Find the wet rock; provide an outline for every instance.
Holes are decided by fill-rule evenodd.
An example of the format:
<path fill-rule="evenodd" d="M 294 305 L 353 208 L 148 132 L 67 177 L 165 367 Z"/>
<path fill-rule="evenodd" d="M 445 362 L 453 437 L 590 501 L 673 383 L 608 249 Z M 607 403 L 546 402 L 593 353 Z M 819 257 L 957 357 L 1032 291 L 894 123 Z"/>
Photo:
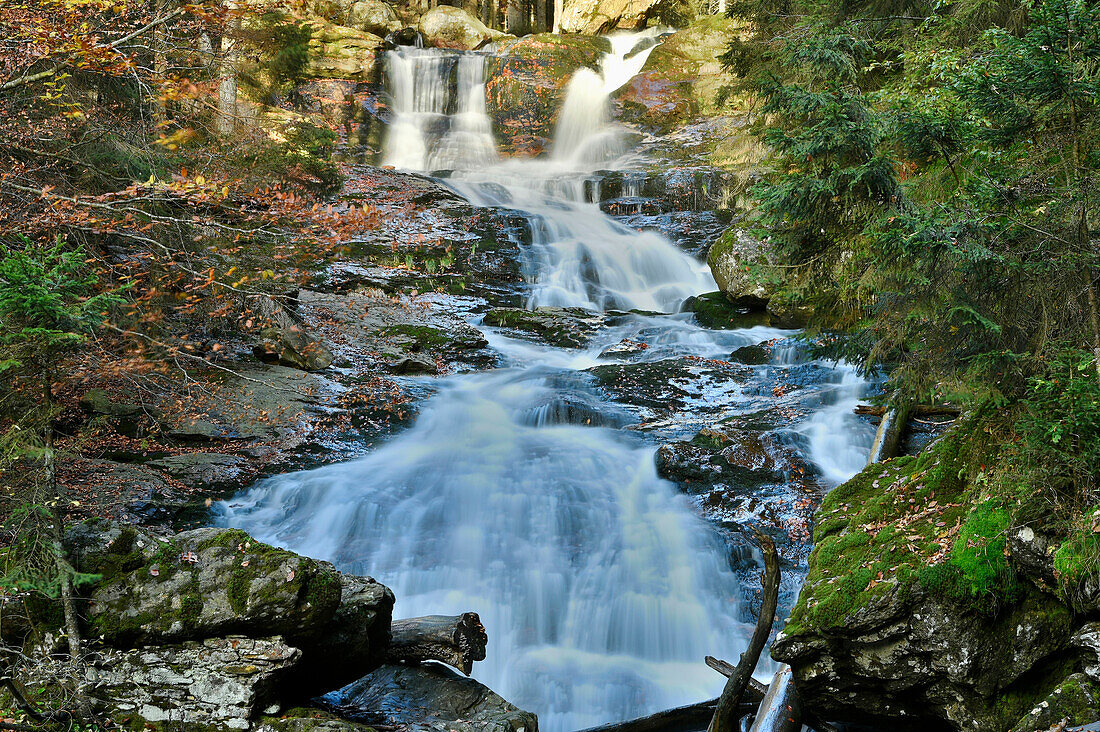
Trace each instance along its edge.
<path fill-rule="evenodd" d="M 61 474 L 67 485 L 80 494 L 85 508 L 91 512 L 110 511 L 107 505 L 124 505 L 124 515 L 135 521 L 157 523 L 173 521 L 188 505 L 190 501 L 177 485 L 173 485 L 161 472 L 145 465 L 109 460 L 65 456 L 60 463 Z"/>
<path fill-rule="evenodd" d="M 643 353 L 650 347 L 646 343 L 639 341 L 625 339 L 604 349 L 600 354 L 600 358 L 629 358 Z"/>
<path fill-rule="evenodd" d="M 374 78 L 376 71 L 376 56 L 384 40 L 377 35 L 355 28 L 318 21 L 313 23 L 312 33 L 309 43 L 309 62 L 303 75 L 310 78 L 335 78 L 368 81 Z"/>
<path fill-rule="evenodd" d="M 379 0 L 357 0 L 348 11 L 344 25 L 355 28 L 376 36 L 384 37 L 390 33 L 401 29 L 402 24 L 393 8 L 388 4 Z"/>
<path fill-rule="evenodd" d="M 1100 689 L 1093 680 L 1081 672 L 1069 676 L 1031 710 L 1012 728 L 1012 732 L 1031 732 L 1064 728 L 1066 722 L 1075 725 L 1086 724 L 1100 719 Z"/>
<path fill-rule="evenodd" d="M 600 35 L 615 30 L 641 30 L 651 23 L 679 27 L 686 25 L 695 17 L 695 8 L 682 0 L 566 0 L 560 22 L 561 32 L 589 35 Z"/>
<path fill-rule="evenodd" d="M 378 725 L 394 725 L 413 732 L 432 732 L 443 729 L 453 732 L 537 732 L 538 725 L 536 716 L 517 708 L 474 679 L 463 676 L 444 666 L 432 663 L 421 666 L 383 666 L 359 680 L 323 698 L 326 703 L 352 719 Z"/>
<path fill-rule="evenodd" d="M 742 346 L 731 353 L 730 360 L 747 365 L 762 365 L 770 363 L 772 356 L 771 351 L 767 346 L 760 344 L 753 344 L 755 345 Z"/>
<path fill-rule="evenodd" d="M 429 45 L 436 47 L 463 50 L 471 50 L 476 49 L 491 41 L 504 38 L 506 34 L 489 28 L 478 19 L 461 8 L 444 5 L 439 5 L 426 13 L 420 19 L 418 29 Z"/>
<path fill-rule="evenodd" d="M 1084 672 L 1096 682 L 1100 682 L 1100 622 L 1092 622 L 1083 626 L 1074 633 L 1070 640 L 1070 645 L 1077 649 L 1082 657 L 1082 665 Z"/>
<path fill-rule="evenodd" d="M 246 730 L 271 702 L 278 682 L 299 659 L 300 651 L 277 637 L 261 639 L 232 636 L 178 644 L 125 650 L 107 649 L 101 651 L 100 662 L 86 667 L 83 690 L 115 720 L 129 719 L 190 729 L 229 730 Z"/>
<path fill-rule="evenodd" d="M 720 486 L 744 489 L 754 488 L 766 483 L 781 481 L 800 461 L 795 450 L 782 443 L 774 433 L 744 430 L 714 428 L 701 430 L 690 442 L 679 442 L 667 444 L 658 449 L 656 460 L 658 474 L 665 478 L 679 483 L 692 492 L 706 492 Z"/>
<path fill-rule="evenodd" d="M 621 403 L 641 407 L 649 415 L 682 411 L 689 408 L 699 414 L 721 409 L 722 395 L 728 392 L 739 393 L 740 385 L 752 377 L 752 369 L 741 365 L 692 357 L 685 357 L 623 364 L 603 364 L 587 370 L 597 378 L 601 387 Z"/>
<path fill-rule="evenodd" d="M 735 305 L 723 292 L 715 292 L 698 295 L 685 302 L 684 307 L 692 312 L 699 324 L 707 328 L 720 329 L 742 328 L 747 326 L 760 324 L 758 315 L 754 313 L 747 307 Z"/>
<path fill-rule="evenodd" d="M 367 288 L 344 294 L 334 294 L 303 290 L 300 296 L 300 309 L 303 314 L 326 324 L 325 335 L 338 354 L 345 355 L 349 361 L 365 366 L 373 362 L 378 368 L 405 373 L 437 373 L 437 362 L 487 363 L 493 357 L 484 350 L 487 343 L 481 332 L 456 314 L 436 306 L 430 301 L 391 297 L 379 290 Z"/>
<path fill-rule="evenodd" d="M 147 465 L 161 470 L 190 488 L 208 490 L 239 486 L 253 475 L 245 458 L 235 455 L 202 452 L 170 456 L 151 461 Z"/>
<path fill-rule="evenodd" d="M 554 346 L 572 348 L 580 348 L 586 345 L 603 321 L 603 317 L 590 311 L 579 308 L 538 307 L 531 311 L 519 308 L 494 308 L 485 314 L 485 323 L 495 326 L 510 328 L 535 335 L 542 341 Z"/>

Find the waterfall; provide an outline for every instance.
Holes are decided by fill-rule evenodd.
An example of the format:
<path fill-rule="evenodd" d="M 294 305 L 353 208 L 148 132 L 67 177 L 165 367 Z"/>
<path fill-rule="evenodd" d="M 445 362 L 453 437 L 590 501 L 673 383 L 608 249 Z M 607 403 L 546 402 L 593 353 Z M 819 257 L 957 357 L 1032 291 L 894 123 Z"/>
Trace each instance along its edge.
<path fill-rule="evenodd" d="M 654 472 L 654 447 L 634 432 L 570 422 L 571 404 L 621 415 L 581 369 L 600 363 L 600 350 L 625 338 L 647 342 L 646 359 L 691 354 L 723 359 L 733 347 L 783 335 L 771 329 L 721 333 L 703 330 L 687 316 L 637 316 L 602 330 L 582 353 L 531 344 L 486 331 L 506 365 L 493 371 L 445 377 L 412 428 L 358 460 L 265 479 L 219 508 L 219 523 L 243 528 L 262 540 L 335 562 L 342 570 L 374 576 L 395 589 L 397 617 L 477 611 L 489 632 L 488 658 L 475 666 L 474 675 L 510 701 L 538 714 L 542 732 L 561 732 L 628 718 L 715 696 L 724 680 L 701 662 L 708 653 L 736 660 L 752 630 L 742 622 L 738 584 L 717 529 L 700 519 L 685 496 Z M 643 65 L 654 38 L 648 35 L 616 38 L 598 73 L 582 68 L 571 81 L 551 159 L 497 161 L 484 104 L 484 56 L 407 48 L 388 53 L 385 68 L 394 111 L 384 161 L 409 170 L 452 170 L 448 183 L 476 204 L 526 211 L 533 235 L 522 264 L 531 288 L 529 304 L 676 312 L 685 297 L 716 289 L 708 269 L 657 234 L 634 231 L 606 217 L 587 196 L 596 166 L 609 163 L 591 154 L 607 136 L 606 98 Z"/>
<path fill-rule="evenodd" d="M 492 124 L 485 107 L 485 73 L 487 58 L 484 54 L 448 52 L 409 47 L 401 47 L 385 54 L 384 71 L 390 95 L 393 115 L 384 145 L 383 163 L 397 168 L 412 170 L 440 170 L 456 168 L 472 168 L 493 163 L 498 157 L 492 133 Z"/>

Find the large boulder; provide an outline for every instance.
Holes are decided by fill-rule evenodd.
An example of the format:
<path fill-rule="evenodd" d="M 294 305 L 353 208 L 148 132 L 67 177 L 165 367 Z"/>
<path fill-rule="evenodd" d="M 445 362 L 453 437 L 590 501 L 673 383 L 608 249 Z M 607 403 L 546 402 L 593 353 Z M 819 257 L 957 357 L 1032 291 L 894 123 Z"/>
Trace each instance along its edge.
<path fill-rule="evenodd" d="M 87 666 L 82 690 L 115 721 L 139 724 L 165 725 L 165 729 L 246 730 L 275 699 L 274 689 L 301 656 L 300 651 L 277 637 L 262 639 L 230 636 L 163 646 L 144 647 L 132 650 L 107 649 L 100 651 L 99 663 Z"/>
<path fill-rule="evenodd" d="M 379 725 L 394 726 L 409 732 L 434 732 L 445 729 L 449 732 L 538 732 L 538 722 L 534 714 L 519 709 L 477 681 L 438 664 L 428 664 L 421 666 L 382 666 L 361 679 L 324 697 L 326 703 L 340 709 L 343 714 Z"/>
<path fill-rule="evenodd" d="M 477 18 L 470 14 L 462 8 L 444 5 L 439 5 L 420 17 L 418 29 L 430 46 L 462 50 L 471 50 L 479 48 L 491 41 L 505 37 L 504 33 L 489 28 Z"/>
<path fill-rule="evenodd" d="M 786 626 L 772 646 L 772 657 L 791 665 L 803 702 L 825 718 L 887 725 L 892 729 L 1007 730 L 1058 686 L 1072 669 L 1071 637 L 1075 622 L 1069 607 L 1020 577 L 1005 554 L 1010 516 L 987 497 L 982 461 L 975 457 L 974 420 L 964 420 L 922 453 L 872 465 L 827 495 L 815 517 L 814 544 L 807 578 Z"/>
<path fill-rule="evenodd" d="M 651 22 L 674 27 L 683 27 L 694 19 L 695 11 L 692 5 L 684 0 L 566 0 L 559 23 L 561 32 L 594 35 L 605 34 L 614 30 L 641 30 Z"/>
<path fill-rule="evenodd" d="M 256 357 L 265 362 L 276 363 L 308 371 L 316 371 L 326 368 L 332 364 L 334 357 L 322 340 L 310 333 L 279 304 L 269 299 L 264 299 L 260 303 L 269 326 L 261 330 L 259 341 L 252 349 Z"/>
<path fill-rule="evenodd" d="M 340 603 L 341 581 L 333 566 L 258 542 L 240 530 L 206 528 L 185 532 L 163 540 L 127 528 L 111 530 L 101 536 L 109 539 L 100 551 L 85 551 L 81 570 L 103 575 L 103 580 L 91 595 L 87 615 L 96 633 L 117 645 L 160 644 L 235 634 L 257 637 L 275 635 L 315 639 L 334 616 Z"/>
<path fill-rule="evenodd" d="M 347 17 L 344 22 L 345 26 L 357 29 L 376 36 L 384 37 L 390 33 L 400 29 L 403 25 L 392 6 L 380 0 L 357 0 L 348 11 Z"/>
<path fill-rule="evenodd" d="M 378 52 L 383 43 L 382 37 L 358 28 L 317 21 L 313 25 L 312 35 L 309 44 L 309 60 L 304 75 L 309 78 L 344 79 L 359 81 L 371 81 L 376 75 Z"/>
<path fill-rule="evenodd" d="M 769 247 L 743 230 L 730 228 L 712 246 L 706 259 L 719 289 L 735 304 L 748 307 L 765 307 L 777 288 L 777 283 L 764 274 L 773 263 L 772 253 Z"/>

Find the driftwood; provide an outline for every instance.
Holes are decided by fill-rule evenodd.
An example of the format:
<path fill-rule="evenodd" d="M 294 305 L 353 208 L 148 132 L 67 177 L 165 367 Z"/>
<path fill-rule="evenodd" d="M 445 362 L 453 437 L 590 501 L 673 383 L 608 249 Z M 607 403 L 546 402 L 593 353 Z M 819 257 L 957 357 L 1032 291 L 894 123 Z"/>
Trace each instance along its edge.
<path fill-rule="evenodd" d="M 393 621 L 391 625 L 392 637 L 386 660 L 392 662 L 410 662 L 417 663 L 431 660 L 440 661 L 456 668 L 469 676 L 474 662 L 484 660 L 486 655 L 487 634 L 477 613 L 468 612 L 458 616 L 445 616 L 435 615 Z"/>
<path fill-rule="evenodd" d="M 961 413 L 958 408 L 947 405 L 916 405 L 911 408 L 910 413 L 913 416 L 957 416 Z M 883 406 L 867 405 L 859 404 L 854 410 L 854 414 L 865 416 L 874 416 L 881 417 L 887 412 L 887 408 Z"/>
<path fill-rule="evenodd" d="M 800 732 L 802 725 L 802 713 L 801 704 L 793 681 L 791 668 L 784 663 L 773 677 L 767 693 L 760 704 L 749 732 Z"/>
<path fill-rule="evenodd" d="M 868 461 L 868 465 L 878 463 L 897 455 L 901 440 L 909 416 L 911 405 L 904 401 L 898 405 L 892 406 L 883 414 L 874 439 Z"/>
<path fill-rule="evenodd" d="M 803 723 L 817 732 L 838 732 L 838 728 L 817 716 L 813 711 L 803 710 Z M 762 701 L 771 687 L 762 683 L 751 677 L 745 692 L 745 698 L 756 703 Z M 704 660 L 708 666 L 727 677 L 733 674 L 735 667 L 726 661 L 707 656 Z M 762 714 L 764 710 L 759 710 L 756 714 Z M 789 668 L 785 664 L 783 668 Z"/>
<path fill-rule="evenodd" d="M 756 626 L 748 647 L 733 672 L 728 678 L 708 727 L 708 732 L 734 732 L 738 720 L 740 703 L 762 651 L 767 642 L 777 608 L 780 573 L 778 556 L 775 545 L 771 538 L 757 531 L 757 538 L 764 552 L 765 572 L 763 583 L 763 601 Z"/>
<path fill-rule="evenodd" d="M 718 700 L 712 699 L 707 701 L 663 711 L 644 717 L 623 722 L 608 724 L 583 730 L 582 732 L 692 732 L 704 730 L 712 717 Z M 738 711 L 740 717 L 754 712 L 757 706 L 756 702 L 743 702 Z"/>

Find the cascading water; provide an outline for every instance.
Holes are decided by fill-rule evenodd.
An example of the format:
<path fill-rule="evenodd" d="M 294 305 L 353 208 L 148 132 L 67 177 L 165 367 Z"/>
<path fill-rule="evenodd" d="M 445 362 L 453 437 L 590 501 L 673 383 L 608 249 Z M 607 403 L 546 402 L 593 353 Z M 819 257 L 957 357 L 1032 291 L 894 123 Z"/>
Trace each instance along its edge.
<path fill-rule="evenodd" d="M 628 337 L 651 344 L 645 359 L 687 354 L 723 358 L 732 348 L 784 335 L 766 327 L 721 333 L 702 330 L 687 316 L 638 315 L 602 330 L 588 350 L 579 352 L 534 345 L 487 330 L 491 346 L 500 352 L 508 366 L 484 373 L 447 377 L 411 429 L 360 460 L 267 479 L 221 508 L 221 520 L 267 541 L 332 561 L 347 571 L 373 575 L 395 589 L 398 616 L 478 611 L 490 634 L 487 660 L 475 666 L 474 675 L 515 704 L 538 713 L 543 732 L 559 732 L 635 716 L 704 698 L 721 690 L 722 679 L 700 662 L 707 653 L 737 659 L 750 631 L 741 621 L 738 584 L 717 531 L 698 517 L 685 497 L 655 472 L 652 446 L 639 436 L 576 415 L 621 414 L 580 370 L 601 362 L 600 349 Z M 551 160 L 497 162 L 484 110 L 483 56 L 406 48 L 388 55 L 385 67 L 396 112 L 384 153 L 386 162 L 414 170 L 455 169 L 449 183 L 473 202 L 527 211 L 534 236 L 524 264 L 531 287 L 530 304 L 675 312 L 685 297 L 715 289 L 707 268 L 656 234 L 633 232 L 603 214 L 585 198 L 586 179 L 603 160 L 589 138 L 614 134 L 603 116 L 585 132 L 568 121 L 571 108 L 605 109 L 608 95 L 642 66 L 647 47 L 629 57 L 639 38 L 614 39 L 616 51 L 604 59 L 602 77 L 583 69 L 573 81 Z"/>

